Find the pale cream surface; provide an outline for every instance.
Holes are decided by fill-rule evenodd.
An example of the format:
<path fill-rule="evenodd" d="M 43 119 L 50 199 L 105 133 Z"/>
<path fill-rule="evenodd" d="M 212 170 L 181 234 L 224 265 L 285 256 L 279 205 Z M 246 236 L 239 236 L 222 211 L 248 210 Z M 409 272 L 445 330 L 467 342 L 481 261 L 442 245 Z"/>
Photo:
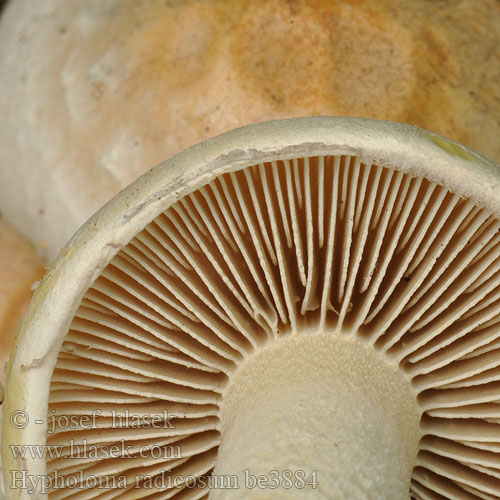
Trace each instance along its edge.
<path fill-rule="evenodd" d="M 222 440 L 214 473 L 219 485 L 211 491 L 211 498 L 275 498 L 286 494 L 286 498 L 325 498 L 338 500 L 375 499 L 390 498 L 396 500 L 408 498 L 410 475 L 415 462 L 420 434 L 419 423 L 421 412 L 416 401 L 416 394 L 400 370 L 366 343 L 357 338 L 326 331 L 318 333 L 302 333 L 282 338 L 258 351 L 241 366 L 224 394 L 222 409 Z M 229 476 L 236 475 L 238 488 L 229 488 Z M 293 487 L 287 479 L 285 471 L 291 471 Z M 302 474 L 303 470 L 310 485 L 301 483 Z M 260 489 L 252 478 L 262 476 Z M 278 484 L 278 489 L 269 488 Z"/>
<path fill-rule="evenodd" d="M 0 23 L 0 114 L 0 207 L 13 224 L 36 243 L 45 239 L 48 248 L 38 248 L 50 261 L 76 229 L 99 207 L 144 171 L 199 141 L 239 126 L 263 120 L 312 115 L 360 116 L 415 124 L 453 138 L 498 161 L 500 157 L 499 91 L 500 67 L 497 47 L 500 34 L 500 4 L 495 0 L 470 1 L 334 1 L 234 0 L 169 2 L 157 0 L 148 1 L 54 0 L 33 3 L 11 0 Z"/>

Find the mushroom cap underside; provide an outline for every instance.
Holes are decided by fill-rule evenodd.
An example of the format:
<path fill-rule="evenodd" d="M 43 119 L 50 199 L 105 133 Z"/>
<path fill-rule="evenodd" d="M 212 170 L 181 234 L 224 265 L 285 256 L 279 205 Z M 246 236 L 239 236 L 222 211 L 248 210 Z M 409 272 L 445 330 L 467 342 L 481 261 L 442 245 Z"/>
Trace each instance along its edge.
<path fill-rule="evenodd" d="M 139 438 L 155 446 L 179 445 L 183 456 L 129 461 L 80 459 L 25 460 L 29 471 L 70 476 L 81 470 L 80 485 L 86 478 L 113 474 L 127 477 L 116 498 L 163 498 L 164 491 L 136 492 L 138 470 L 155 477 L 168 463 L 177 473 L 197 476 L 197 488 L 177 490 L 178 498 L 201 498 L 208 493 L 199 484 L 214 468 L 221 436 L 219 419 L 225 391 L 238 367 L 262 347 L 284 337 L 320 331 L 356 339 L 376 351 L 403 374 L 414 391 L 421 413 L 421 439 L 409 489 L 414 498 L 496 498 L 500 487 L 498 460 L 500 404 L 498 340 L 500 313 L 500 204 L 494 190 L 500 185 L 498 167 L 456 143 L 412 127 L 361 119 L 315 118 L 265 123 L 237 130 L 186 151 L 143 176 L 102 209 L 75 235 L 40 285 L 23 326 L 10 368 L 7 411 L 26 410 L 33 420 L 53 415 L 84 419 L 100 408 L 99 429 L 49 432 L 47 425 L 16 430 L 4 423 L 4 464 L 15 466 L 5 446 L 13 443 L 67 445 L 87 439 L 98 446 L 123 441 L 135 447 Z M 175 417 L 175 431 L 112 427 L 112 411 L 124 412 L 127 407 L 136 415 L 160 415 L 167 407 Z M 71 498 L 100 498 L 89 489 L 78 490 Z M 66 498 L 64 490 L 53 490 L 49 498 Z M 45 342 L 33 342 L 42 333 Z"/>

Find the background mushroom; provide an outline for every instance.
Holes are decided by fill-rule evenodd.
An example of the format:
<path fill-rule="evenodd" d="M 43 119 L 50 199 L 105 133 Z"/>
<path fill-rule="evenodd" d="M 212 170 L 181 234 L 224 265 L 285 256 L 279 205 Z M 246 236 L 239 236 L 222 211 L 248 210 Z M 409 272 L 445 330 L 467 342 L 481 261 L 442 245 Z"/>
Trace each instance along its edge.
<path fill-rule="evenodd" d="M 151 1 L 121 0 L 47 0 L 38 3 L 10 0 L 0 20 L 0 114 L 0 210 L 15 227 L 34 242 L 45 241 L 48 248 L 39 250 L 51 261 L 76 229 L 109 199 L 146 170 L 201 140 L 249 123 L 296 116 L 327 115 L 362 116 L 419 125 L 470 146 L 496 161 L 500 160 L 500 122 L 500 65 L 497 47 L 500 36 L 500 3 L 495 0 L 402 1 L 398 0 L 364 1 L 339 0 L 289 1 L 283 0 Z"/>
<path fill-rule="evenodd" d="M 0 216 L 0 341 L 0 384 L 4 384 L 4 368 L 10 354 L 16 332 L 22 317 L 25 312 L 32 295 L 31 285 L 42 277 L 44 271 L 41 260 L 30 243 L 25 238 L 21 236 Z"/>
<path fill-rule="evenodd" d="M 498 321 L 500 317 L 500 244 L 499 167 L 462 146 L 437 135 L 406 126 L 363 120 L 320 117 L 259 124 L 234 131 L 183 153 L 140 178 L 93 217 L 73 238 L 38 288 L 20 334 L 20 342 L 11 366 L 6 412 L 26 411 L 32 422 L 21 430 L 3 422 L 3 461 L 7 468 L 74 479 L 73 487 L 50 490 L 49 498 L 206 498 L 209 476 L 238 474 L 240 489 L 213 488 L 210 498 L 245 497 L 244 471 L 269 475 L 272 469 L 317 472 L 317 490 L 310 485 L 286 490 L 291 497 L 360 498 L 417 498 L 499 498 L 499 452 Z M 10 444 L 82 445 L 85 441 L 101 450 L 122 440 L 137 455 L 142 444 L 168 452 L 179 445 L 180 454 L 113 459 L 85 457 L 13 460 Z M 114 427 L 112 410 L 123 416 L 128 408 L 133 415 L 159 416 L 163 423 L 170 421 L 161 412 L 169 409 L 174 427 Z M 165 477 L 195 477 L 193 484 L 164 490 L 153 481 L 166 469 Z M 50 417 L 80 419 L 80 428 L 49 427 Z M 116 477 L 116 488 L 98 489 L 93 481 Z M 95 430 L 82 425 L 99 408 Z M 26 498 L 26 491 L 13 489 L 13 498 Z M 32 342 L 44 332 L 45 344 Z"/>

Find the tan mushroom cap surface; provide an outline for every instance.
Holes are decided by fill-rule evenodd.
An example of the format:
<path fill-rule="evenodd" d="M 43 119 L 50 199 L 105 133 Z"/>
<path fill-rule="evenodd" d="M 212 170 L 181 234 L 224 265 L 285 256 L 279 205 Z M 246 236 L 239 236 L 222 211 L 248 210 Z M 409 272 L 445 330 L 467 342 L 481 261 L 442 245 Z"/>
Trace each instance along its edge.
<path fill-rule="evenodd" d="M 0 371 L 1 401 L 3 401 L 6 368 L 15 340 L 15 336 L 33 293 L 32 286 L 36 281 L 41 279 L 44 272 L 42 261 L 35 251 L 31 244 L 4 220 L 0 216 Z M 0 496 L 2 493 L 2 485 L 0 481 Z M 0 420 L 3 411 L 0 406 Z"/>
<path fill-rule="evenodd" d="M 48 489 L 49 499 L 74 499 L 246 498 L 243 466 L 258 474 L 269 474 L 274 467 L 317 473 L 317 484 L 286 490 L 290 498 L 344 498 L 497 499 L 500 491 L 500 233 L 500 167 L 448 139 L 414 128 L 383 122 L 325 117 L 267 123 L 236 130 L 184 152 L 140 178 L 93 217 L 74 237 L 40 285 L 23 325 L 19 346 L 10 368 L 6 412 L 21 410 L 46 423 L 17 430 L 3 422 L 3 466 L 59 479 L 61 487 Z M 65 451 L 84 442 L 96 449 L 98 455 L 13 459 L 9 444 L 49 444 Z M 157 418 L 165 425 L 117 426 L 112 415 L 126 416 L 127 412 L 138 417 Z M 208 488 L 210 473 L 214 478 L 232 475 L 240 478 L 239 489 Z M 110 443 L 128 445 L 132 458 L 104 457 Z M 76 418 L 80 427 L 52 426 L 50 417 Z M 141 447 L 163 451 L 163 455 L 139 456 Z M 28 498 L 26 491 L 13 489 L 11 498 Z M 99 409 L 94 429 L 84 424 Z M 192 483 L 168 483 L 173 478 L 194 478 Z M 260 498 L 271 498 L 279 492 L 259 490 Z M 116 482 L 102 488 L 94 487 L 98 479 Z"/>
<path fill-rule="evenodd" d="M 34 3 L 11 0 L 0 21 L 0 114 L 0 164 L 17 166 L 0 170 L 0 208 L 9 220 L 33 241 L 47 240 L 46 256 L 51 260 L 75 230 L 102 204 L 153 165 L 206 138 L 248 123 L 287 117 L 317 115 L 361 116 L 415 124 L 462 142 L 496 161 L 500 160 L 500 123 L 499 64 L 500 4 L 495 0 L 430 1 L 424 0 L 336 1 L 234 0 L 168 2 L 161 0 L 138 2 L 134 0 L 49 0 Z"/>
<path fill-rule="evenodd" d="M 41 260 L 32 246 L 9 225 L 4 219 L 0 217 L 0 383 L 4 384 L 4 366 L 9 358 L 15 335 L 22 317 L 26 310 L 33 293 L 31 288 L 32 284 L 41 279 L 44 271 Z"/>

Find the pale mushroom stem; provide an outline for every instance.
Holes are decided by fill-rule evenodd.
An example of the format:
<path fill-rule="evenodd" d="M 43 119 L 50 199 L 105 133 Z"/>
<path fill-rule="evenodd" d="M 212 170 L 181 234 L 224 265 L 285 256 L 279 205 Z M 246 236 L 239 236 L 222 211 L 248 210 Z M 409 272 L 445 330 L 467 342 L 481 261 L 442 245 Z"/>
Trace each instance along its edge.
<path fill-rule="evenodd" d="M 415 463 L 420 435 L 419 422 L 421 414 L 412 387 L 398 368 L 359 339 L 327 331 L 318 333 L 301 333 L 288 336 L 264 348 L 247 360 L 233 378 L 224 396 L 222 411 L 222 440 L 214 473 L 211 498 L 247 498 L 251 488 L 261 498 L 278 498 L 280 490 L 286 490 L 287 498 L 317 497 L 335 499 L 376 498 L 408 499 L 411 473 Z"/>

